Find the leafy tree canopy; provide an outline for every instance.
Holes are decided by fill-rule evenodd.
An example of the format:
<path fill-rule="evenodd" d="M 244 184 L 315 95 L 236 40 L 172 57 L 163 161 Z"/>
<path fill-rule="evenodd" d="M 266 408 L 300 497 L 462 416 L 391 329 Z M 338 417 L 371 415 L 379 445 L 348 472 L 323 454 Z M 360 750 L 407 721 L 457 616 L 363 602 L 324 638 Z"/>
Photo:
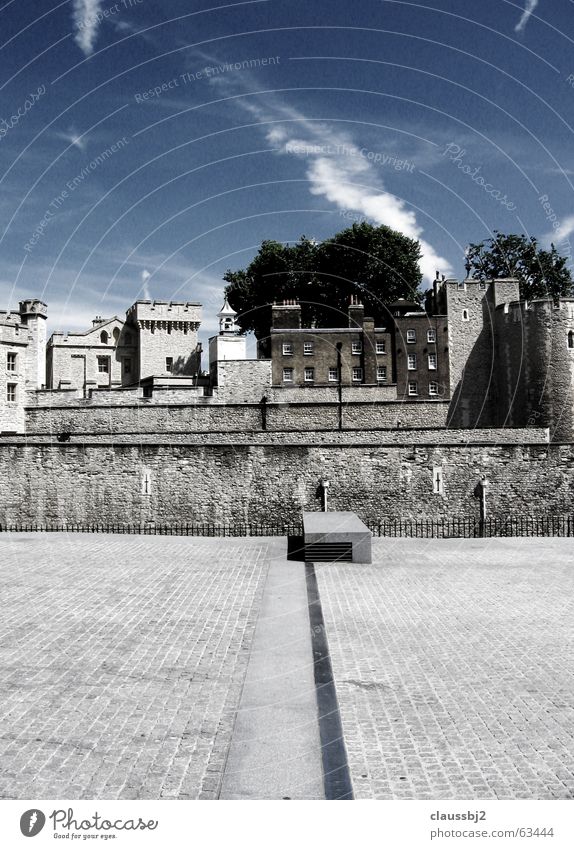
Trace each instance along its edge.
<path fill-rule="evenodd" d="M 347 308 L 351 294 L 356 294 L 365 305 L 366 313 L 382 323 L 388 315 L 384 306 L 402 297 L 418 300 L 420 296 L 418 289 L 422 276 L 418 266 L 422 251 L 418 242 L 385 226 L 375 226 L 365 222 L 356 223 L 320 244 L 304 236 L 294 245 L 284 245 L 275 241 L 264 241 L 255 257 L 245 269 L 227 272 L 224 277 L 228 284 L 225 291 L 230 304 L 238 313 L 238 323 L 244 331 L 253 330 L 259 339 L 268 335 L 270 324 L 270 307 L 273 302 L 281 302 L 285 299 L 297 299 L 301 302 L 303 326 L 344 326 L 347 321 Z"/>
<path fill-rule="evenodd" d="M 495 230 L 494 237 L 478 244 L 471 244 L 467 250 L 467 259 L 470 276 L 482 280 L 510 277 L 519 279 L 521 298 L 525 299 L 570 297 L 573 293 L 573 280 L 567 265 L 567 258 L 560 255 L 552 243 L 549 251 L 541 249 L 536 238 L 523 235 L 506 235 Z"/>

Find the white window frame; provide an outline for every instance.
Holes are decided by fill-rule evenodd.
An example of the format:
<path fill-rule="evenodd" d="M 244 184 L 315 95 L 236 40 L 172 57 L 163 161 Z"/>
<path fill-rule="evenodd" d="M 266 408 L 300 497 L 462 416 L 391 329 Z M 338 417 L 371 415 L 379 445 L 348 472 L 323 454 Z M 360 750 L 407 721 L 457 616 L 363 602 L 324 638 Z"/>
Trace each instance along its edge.
<path fill-rule="evenodd" d="M 440 394 L 439 391 L 439 386 L 438 382 L 434 381 L 430 381 L 432 382 L 429 382 L 429 396 L 437 396 Z"/>
<path fill-rule="evenodd" d="M 407 390 L 408 388 L 408 395 L 411 396 L 418 396 L 418 385 L 417 381 L 408 381 Z"/>
<path fill-rule="evenodd" d="M 407 344 L 411 344 L 416 343 L 417 339 L 416 334 L 416 330 L 414 329 L 407 329 L 406 334 L 406 340 Z"/>
<path fill-rule="evenodd" d="M 407 355 L 407 371 L 413 371 L 417 369 L 417 358 L 416 353 L 412 353 Z"/>
<path fill-rule="evenodd" d="M 98 356 L 97 359 L 98 370 L 98 374 L 110 374 L 110 358 L 107 356 Z"/>
<path fill-rule="evenodd" d="M 429 354 L 428 355 L 428 369 L 431 370 L 437 370 L 437 354 L 435 353 L 431 353 Z"/>
<path fill-rule="evenodd" d="M 362 367 L 353 367 L 352 370 L 352 381 L 357 383 L 363 381 L 363 371 Z"/>
<path fill-rule="evenodd" d="M 377 366 L 377 381 L 380 382 L 386 382 L 387 378 L 387 367 L 385 366 Z M 384 376 L 381 375 L 382 372 Z"/>
<path fill-rule="evenodd" d="M 303 352 L 304 356 L 310 356 L 314 354 L 314 342 L 304 342 L 303 347 Z"/>
<path fill-rule="evenodd" d="M 17 403 L 17 383 L 8 383 L 6 389 L 6 399 L 7 403 Z"/>
<path fill-rule="evenodd" d="M 304 381 L 307 382 L 314 382 L 314 368 L 310 367 L 308 367 L 304 369 Z M 310 373 L 310 376 L 307 375 Z"/>
<path fill-rule="evenodd" d="M 282 343 L 282 355 L 285 356 L 293 356 L 294 350 L 294 348 L 293 343 L 289 342 L 285 343 Z"/>
<path fill-rule="evenodd" d="M 7 352 L 6 367 L 6 371 L 13 373 L 17 371 L 17 352 Z"/>
<path fill-rule="evenodd" d="M 376 342 L 376 353 L 377 355 L 386 354 L 386 341 L 384 340 L 379 340 L 377 341 Z"/>
<path fill-rule="evenodd" d="M 351 346 L 351 352 L 353 355 L 357 355 L 362 354 L 363 350 L 362 342 L 360 341 L 352 341 Z"/>
<path fill-rule="evenodd" d="M 292 383 L 294 375 L 294 369 L 291 367 L 283 367 L 283 383 Z"/>
<path fill-rule="evenodd" d="M 427 342 L 430 343 L 436 343 L 436 329 L 432 328 L 429 328 L 427 332 Z"/>
<path fill-rule="evenodd" d="M 339 378 L 338 368 L 336 367 L 329 367 L 328 370 L 328 378 L 329 382 L 338 382 Z"/>

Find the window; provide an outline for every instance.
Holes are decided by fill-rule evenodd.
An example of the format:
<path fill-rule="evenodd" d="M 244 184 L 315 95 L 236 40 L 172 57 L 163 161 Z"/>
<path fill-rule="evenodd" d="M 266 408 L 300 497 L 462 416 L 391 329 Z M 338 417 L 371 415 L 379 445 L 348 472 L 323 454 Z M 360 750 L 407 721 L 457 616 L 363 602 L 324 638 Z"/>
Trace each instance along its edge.
<path fill-rule="evenodd" d="M 418 395 L 418 385 L 416 381 L 409 381 L 408 384 L 408 395 L 410 396 L 414 396 Z"/>
<path fill-rule="evenodd" d="M 97 358 L 98 366 L 98 373 L 109 373 L 109 358 L 107 357 L 100 356 Z"/>
<path fill-rule="evenodd" d="M 574 347 L 574 333 L 573 331 L 569 331 L 568 336 L 568 348 L 573 349 Z M 10 355 L 11 354 L 7 355 L 10 356 Z"/>
<path fill-rule="evenodd" d="M 304 371 L 304 378 L 305 382 L 310 382 L 314 381 L 314 368 L 305 368 Z"/>
<path fill-rule="evenodd" d="M 153 396 L 153 387 L 150 383 L 149 385 L 145 385 L 143 388 L 143 397 L 146 398 L 152 398 Z"/>
<path fill-rule="evenodd" d="M 381 382 L 386 381 L 387 377 L 387 368 L 384 366 L 380 367 L 377 367 L 377 381 Z"/>
<path fill-rule="evenodd" d="M 283 368 L 283 382 L 285 383 L 289 382 L 293 382 L 293 368 Z"/>
<path fill-rule="evenodd" d="M 437 355 L 434 353 L 432 353 L 428 355 L 428 366 L 429 370 L 436 370 L 437 368 Z"/>
<path fill-rule="evenodd" d="M 131 358 L 124 358 L 123 361 L 124 369 L 124 373 L 127 374 L 131 374 L 132 370 L 132 363 Z"/>
<path fill-rule="evenodd" d="M 444 494 L 443 474 L 442 467 L 433 467 L 433 494 Z"/>
<path fill-rule="evenodd" d="M 283 343 L 282 348 L 283 357 L 284 356 L 292 356 L 293 354 L 293 344 L 291 343 Z"/>
<path fill-rule="evenodd" d="M 304 348 L 303 352 L 305 356 L 313 355 L 314 353 L 314 343 L 312 342 L 305 342 L 303 348 Z"/>
<path fill-rule="evenodd" d="M 115 329 L 114 327 L 113 333 L 114 343 L 117 344 L 120 336 L 120 329 L 116 327 Z"/>
<path fill-rule="evenodd" d="M 430 382 L 429 385 L 429 395 L 432 396 L 437 396 L 439 393 L 439 386 L 437 382 Z"/>
<path fill-rule="evenodd" d="M 378 340 L 376 343 L 376 354 L 385 354 L 386 352 L 386 344 L 385 340 Z"/>
<path fill-rule="evenodd" d="M 353 341 L 352 344 L 352 354 L 361 354 L 362 352 L 362 342 L 360 341 Z"/>
<path fill-rule="evenodd" d="M 413 329 L 408 329 L 406 335 L 407 344 L 408 343 L 415 343 L 416 341 L 416 331 Z"/>
<path fill-rule="evenodd" d="M 407 358 L 408 363 L 407 368 L 408 366 L 408 370 L 416 370 L 417 366 L 417 363 L 416 354 L 409 354 Z"/>
<path fill-rule="evenodd" d="M 17 354 L 13 352 L 7 352 L 7 360 L 6 367 L 7 371 L 14 372 L 16 371 Z"/>
<path fill-rule="evenodd" d="M 100 335 L 100 340 L 102 344 L 108 344 L 108 334 L 106 331 L 102 331 Z"/>
<path fill-rule="evenodd" d="M 7 393 L 6 398 L 8 402 L 16 402 L 16 395 L 17 385 L 13 383 L 7 383 Z"/>
<path fill-rule="evenodd" d="M 151 472 L 147 469 L 143 471 L 141 493 L 147 496 L 151 495 Z"/>
<path fill-rule="evenodd" d="M 465 321 L 469 321 L 469 313 L 467 309 L 464 309 L 462 312 L 462 320 Z"/>
<path fill-rule="evenodd" d="M 484 281 L 480 281 L 479 285 L 479 289 L 481 290 L 485 290 L 486 288 L 486 282 Z"/>
<path fill-rule="evenodd" d="M 353 382 L 358 382 L 362 381 L 363 377 L 363 369 L 360 367 L 353 367 L 352 372 L 352 378 Z"/>
<path fill-rule="evenodd" d="M 333 382 L 338 381 L 338 368 L 334 367 L 330 367 L 328 370 L 328 378 L 330 382 Z"/>
<path fill-rule="evenodd" d="M 436 342 L 436 331 L 434 328 L 430 328 L 427 332 L 427 342 L 432 343 Z"/>
<path fill-rule="evenodd" d="M 465 282 L 463 281 L 459 281 L 458 284 L 458 289 L 461 290 L 465 290 Z"/>
<path fill-rule="evenodd" d="M 165 369 L 167 373 L 171 373 L 173 369 L 173 357 L 166 357 L 165 364 Z"/>

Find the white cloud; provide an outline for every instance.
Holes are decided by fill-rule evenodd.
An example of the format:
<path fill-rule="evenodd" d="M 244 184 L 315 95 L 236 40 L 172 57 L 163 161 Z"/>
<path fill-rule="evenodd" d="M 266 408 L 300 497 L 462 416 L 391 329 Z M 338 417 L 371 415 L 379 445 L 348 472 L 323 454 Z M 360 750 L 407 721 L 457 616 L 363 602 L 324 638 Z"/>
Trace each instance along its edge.
<path fill-rule="evenodd" d="M 554 236 L 553 241 L 558 242 L 566 240 L 574 231 L 574 214 L 566 218 L 561 222 L 560 226 L 553 235 Z"/>
<path fill-rule="evenodd" d="M 102 0 L 74 0 L 73 7 L 73 17 L 75 32 L 75 41 L 86 56 L 88 56 L 92 54 L 97 36 L 98 29 L 102 18 L 101 14 Z"/>
<path fill-rule="evenodd" d="M 86 150 L 87 144 L 87 139 L 78 133 L 72 125 L 66 132 L 60 132 L 56 133 L 57 136 L 82 151 Z"/>
<path fill-rule="evenodd" d="M 515 27 L 515 32 L 520 32 L 524 31 L 527 23 L 534 11 L 538 5 L 538 0 L 526 0 L 525 4 L 525 8 L 523 13 L 519 21 Z"/>
<path fill-rule="evenodd" d="M 152 275 L 147 269 L 143 269 L 141 276 L 142 286 L 144 298 L 146 300 L 151 300 L 151 297 L 148 286 L 148 281 Z"/>

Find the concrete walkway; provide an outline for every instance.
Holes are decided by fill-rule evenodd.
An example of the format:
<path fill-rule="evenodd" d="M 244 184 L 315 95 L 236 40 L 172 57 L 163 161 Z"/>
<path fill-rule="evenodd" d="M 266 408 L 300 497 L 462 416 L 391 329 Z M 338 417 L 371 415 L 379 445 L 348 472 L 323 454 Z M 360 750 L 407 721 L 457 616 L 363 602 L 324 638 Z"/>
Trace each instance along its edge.
<path fill-rule="evenodd" d="M 224 772 L 220 799 L 324 799 L 317 705 L 304 563 L 286 561 L 285 540 L 276 540 L 270 546 L 271 561 L 230 749 Z"/>

